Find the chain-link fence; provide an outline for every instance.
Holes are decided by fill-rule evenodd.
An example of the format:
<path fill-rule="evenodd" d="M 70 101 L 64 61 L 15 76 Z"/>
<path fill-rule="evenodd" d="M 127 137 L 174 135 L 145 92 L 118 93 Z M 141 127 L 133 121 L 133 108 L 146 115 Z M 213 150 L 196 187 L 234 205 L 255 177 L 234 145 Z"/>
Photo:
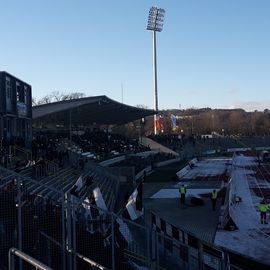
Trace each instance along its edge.
<path fill-rule="evenodd" d="M 0 242 L 0 251 L 1 255 L 0 268 L 7 269 L 8 263 L 8 252 L 11 247 L 15 247 L 19 250 L 53 269 L 124 269 L 133 269 L 138 266 L 149 266 L 150 246 L 149 233 L 146 227 L 124 219 L 106 209 L 98 208 L 91 193 L 87 200 L 76 198 L 68 193 L 64 193 L 47 185 L 43 179 L 37 181 L 2 168 L 0 172 L 0 231 L 1 235 Z M 16 269 L 33 269 L 29 265 L 16 258 Z"/>
<path fill-rule="evenodd" d="M 228 269 L 225 264 L 225 260 L 222 256 L 222 251 L 217 250 L 212 247 L 208 247 L 198 240 L 195 247 L 188 244 L 177 241 L 171 237 L 170 237 L 160 232 L 157 234 L 155 246 L 156 246 L 156 256 L 158 259 L 158 269 L 175 269 L 194 270 L 201 269 L 206 270 L 210 270 L 214 269 L 217 270 Z"/>
<path fill-rule="evenodd" d="M 53 269 L 62 270 L 109 269 L 118 270 L 141 269 L 160 269 L 209 270 L 213 269 L 222 270 L 233 269 L 248 269 L 245 264 L 248 260 L 229 254 L 225 251 L 201 241 L 187 232 L 162 224 L 152 228 L 134 222 L 109 211 L 105 207 L 101 208 L 97 207 L 96 199 L 91 192 L 87 195 L 87 200 L 83 197 L 79 198 L 48 185 L 43 180 L 37 181 L 0 167 L 0 270 L 8 269 L 8 256 L 10 248 L 14 247 L 49 267 Z M 14 269 L 35 269 L 30 264 L 17 257 L 14 261 Z"/>

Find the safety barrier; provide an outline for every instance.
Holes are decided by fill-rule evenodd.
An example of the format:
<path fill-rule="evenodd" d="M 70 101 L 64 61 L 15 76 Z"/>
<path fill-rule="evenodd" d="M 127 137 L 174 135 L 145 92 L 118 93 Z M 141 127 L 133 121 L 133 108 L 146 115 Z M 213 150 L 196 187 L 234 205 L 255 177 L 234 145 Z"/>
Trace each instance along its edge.
<path fill-rule="evenodd" d="M 227 250 L 221 249 L 198 239 L 186 231 L 176 228 L 165 222 L 153 222 L 151 227 L 139 224 L 123 217 L 108 210 L 106 206 L 102 208 L 97 206 L 97 202 L 92 193 L 88 193 L 87 200 L 83 197 L 75 199 L 68 192 L 64 193 L 56 189 L 0 167 L 0 177 L 1 181 L 0 192 L 0 270 L 8 267 L 8 256 L 10 248 L 17 247 L 21 254 L 27 254 L 24 258 L 32 258 L 37 261 L 52 269 L 67 270 L 98 269 L 126 270 L 132 267 L 136 269 L 188 269 L 210 269 L 227 270 L 231 264 L 231 269 L 236 269 L 231 256 Z M 56 199 L 47 198 L 29 191 L 29 187 L 33 185 L 39 185 L 57 194 Z M 15 264 L 15 269 L 29 269 L 24 266 L 24 262 L 20 262 L 20 256 Z M 107 185 L 108 200 L 112 195 Z M 238 269 L 246 269 L 245 266 L 237 265 Z"/>
<path fill-rule="evenodd" d="M 18 268 L 16 267 L 15 269 L 15 256 L 16 256 L 36 268 L 36 270 L 51 270 L 53 269 L 49 267 L 35 259 L 23 252 L 15 248 L 11 248 L 9 251 L 9 270 L 14 270 Z M 22 263 L 20 262 L 18 263 L 22 265 Z M 19 266 L 20 269 L 23 266 Z"/>
<path fill-rule="evenodd" d="M 15 144 L 12 148 L 12 155 L 15 156 L 19 154 L 20 153 L 24 155 L 25 155 L 25 159 L 28 160 L 32 160 L 32 155 L 31 151 L 23 148 L 16 145 Z"/>

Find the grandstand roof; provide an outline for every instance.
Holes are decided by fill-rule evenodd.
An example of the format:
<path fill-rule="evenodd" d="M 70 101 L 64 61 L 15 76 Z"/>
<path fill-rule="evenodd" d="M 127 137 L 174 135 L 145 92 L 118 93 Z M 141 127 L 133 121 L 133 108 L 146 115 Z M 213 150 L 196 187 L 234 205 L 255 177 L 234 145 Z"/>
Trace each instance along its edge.
<path fill-rule="evenodd" d="M 147 116 L 155 114 L 154 110 L 143 109 L 127 105 L 113 100 L 104 95 L 100 96 L 97 96 L 56 102 L 40 105 L 33 107 L 33 121 L 41 121 L 44 123 L 48 123 L 69 124 L 71 119 L 72 124 L 104 124 L 124 124 Z"/>

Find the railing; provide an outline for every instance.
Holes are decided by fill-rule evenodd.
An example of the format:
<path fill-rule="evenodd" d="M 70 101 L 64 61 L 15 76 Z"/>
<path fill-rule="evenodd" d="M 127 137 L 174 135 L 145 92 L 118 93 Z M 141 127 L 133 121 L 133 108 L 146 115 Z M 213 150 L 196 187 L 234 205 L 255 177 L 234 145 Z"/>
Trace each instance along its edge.
<path fill-rule="evenodd" d="M 91 265 L 91 266 L 101 270 L 109 270 L 109 269 L 101 265 L 86 257 L 78 253 L 77 254 L 76 253 L 77 257 L 81 259 L 87 263 Z"/>
<path fill-rule="evenodd" d="M 39 179 L 45 176 L 48 176 L 57 175 L 59 168 L 58 164 L 52 161 L 46 160 L 44 160 L 44 165 L 40 164 L 35 165 L 35 175 L 36 179 Z"/>
<path fill-rule="evenodd" d="M 18 152 L 23 154 L 23 156 L 24 154 L 27 160 L 32 160 L 32 154 L 30 150 L 27 150 L 23 148 L 16 145 L 14 145 L 12 150 L 13 150 L 12 152 L 13 156 L 16 156 Z"/>
<path fill-rule="evenodd" d="M 96 269 L 105 270 L 109 269 L 116 270 L 131 269 L 125 267 L 125 263 L 131 261 L 145 269 L 159 270 L 164 269 L 212 269 L 227 270 L 230 266 L 236 268 L 227 250 L 220 249 L 197 239 L 199 244 L 197 248 L 189 246 L 187 241 L 182 242 L 167 234 L 167 230 L 163 232 L 158 221 L 154 228 L 139 224 L 126 219 L 121 216 L 86 202 L 73 202 L 72 198 L 66 197 L 58 190 L 3 168 L 0 168 L 0 178 L 4 179 L 0 188 L 1 201 L 0 208 L 1 213 L 0 226 L 5 229 L 5 233 L 1 233 L 0 244 L 0 269 L 7 269 L 9 263 L 9 270 L 19 269 L 28 262 L 38 269 L 77 270 L 86 269 L 81 265 L 87 265 Z M 41 201 L 39 195 L 31 194 L 27 188 L 28 182 L 38 185 L 43 186 L 62 197 L 62 201 Z M 179 229 L 178 236 L 187 239 L 182 235 L 189 237 L 190 233 Z M 7 258 L 9 247 L 11 249 L 9 262 Z M 173 229 L 166 224 L 166 228 L 173 233 Z M 39 260 L 45 262 L 48 266 L 40 264 Z M 107 193 L 113 193 L 108 188 Z M 268 269 L 259 266 L 258 269 Z M 17 246 L 18 250 L 11 248 Z"/>
<path fill-rule="evenodd" d="M 15 268 L 15 256 L 19 257 L 21 259 L 31 265 L 34 266 L 36 270 L 53 270 L 53 269 L 49 267 L 35 259 L 23 252 L 15 248 L 11 248 L 9 251 L 9 270 L 14 270 L 18 268 Z"/>

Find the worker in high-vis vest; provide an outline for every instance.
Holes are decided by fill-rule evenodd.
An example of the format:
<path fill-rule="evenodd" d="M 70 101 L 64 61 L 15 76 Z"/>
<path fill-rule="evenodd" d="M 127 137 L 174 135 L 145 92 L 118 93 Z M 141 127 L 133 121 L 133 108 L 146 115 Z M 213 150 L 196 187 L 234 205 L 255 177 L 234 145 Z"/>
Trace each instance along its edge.
<path fill-rule="evenodd" d="M 216 190 L 214 189 L 211 194 L 212 206 L 212 210 L 215 211 L 216 209 L 216 203 L 218 194 Z"/>
<path fill-rule="evenodd" d="M 268 210 L 268 206 L 265 199 L 263 199 L 260 204 L 259 207 L 261 222 L 261 224 L 269 224 L 266 221 L 266 214 Z"/>
<path fill-rule="evenodd" d="M 182 206 L 185 204 L 185 198 L 186 192 L 186 188 L 183 183 L 179 188 L 179 192 L 181 197 L 180 198 L 180 202 Z"/>

